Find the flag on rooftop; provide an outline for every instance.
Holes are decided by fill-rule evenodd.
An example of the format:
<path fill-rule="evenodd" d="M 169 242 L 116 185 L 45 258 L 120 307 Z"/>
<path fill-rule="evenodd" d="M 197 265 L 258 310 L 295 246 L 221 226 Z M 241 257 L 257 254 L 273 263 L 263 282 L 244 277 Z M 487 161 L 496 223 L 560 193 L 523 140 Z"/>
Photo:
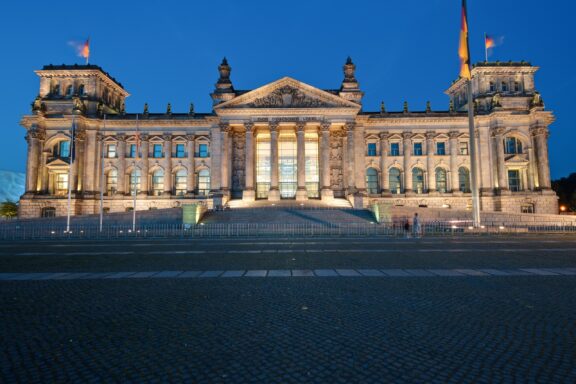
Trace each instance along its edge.
<path fill-rule="evenodd" d="M 461 63 L 460 76 L 466 79 L 471 79 L 470 64 L 470 57 L 468 39 L 468 26 L 467 17 L 466 0 L 463 0 L 462 3 L 461 26 L 460 36 L 459 51 L 458 51 Z"/>

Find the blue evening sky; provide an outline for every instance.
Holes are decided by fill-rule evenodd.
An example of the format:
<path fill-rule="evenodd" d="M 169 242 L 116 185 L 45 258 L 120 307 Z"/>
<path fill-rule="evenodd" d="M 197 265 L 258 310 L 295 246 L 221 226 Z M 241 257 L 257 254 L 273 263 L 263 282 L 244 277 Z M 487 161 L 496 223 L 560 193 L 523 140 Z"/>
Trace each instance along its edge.
<path fill-rule="evenodd" d="M 457 46 L 460 23 L 460 0 L 367 1 L 315 0 L 268 1 L 116 1 L 100 0 L 95 2 L 51 1 L 6 1 L 0 14 L 0 36 L 2 55 L 0 70 L 4 77 L 0 94 L 0 127 L 4 141 L 0 153 L 0 169 L 24 171 L 26 159 L 25 130 L 18 125 L 19 119 L 30 111 L 30 103 L 38 93 L 38 80 L 33 71 L 46 64 L 83 63 L 68 44 L 70 40 L 82 41 L 89 35 L 92 40 L 91 63 L 99 65 L 120 81 L 131 94 L 126 103 L 127 112 L 141 112 L 145 102 L 149 103 L 151 112 L 163 112 L 170 101 L 174 112 L 186 112 L 190 102 L 194 102 L 197 112 L 209 112 L 211 108 L 210 94 L 217 78 L 217 66 L 225 55 L 232 67 L 232 82 L 237 89 L 252 89 L 287 75 L 319 88 L 338 88 L 343 78 L 342 67 L 349 54 L 357 66 L 357 77 L 364 92 L 364 111 L 377 111 L 382 99 L 389 110 L 401 110 L 403 100 L 408 101 L 411 110 L 424 110 L 426 100 L 430 100 L 433 108 L 447 110 L 448 98 L 443 92 L 458 74 Z M 491 59 L 505 61 L 523 59 L 541 67 L 535 82 L 549 110 L 554 111 L 558 120 L 551 126 L 550 149 L 552 176 L 556 178 L 575 172 L 576 114 L 574 91 L 576 84 L 575 52 L 576 30 L 573 17 L 576 7 L 573 1 L 509 0 L 470 0 L 469 17 L 473 61 L 484 61 L 483 32 L 504 37 L 504 43 L 495 49 Z"/>

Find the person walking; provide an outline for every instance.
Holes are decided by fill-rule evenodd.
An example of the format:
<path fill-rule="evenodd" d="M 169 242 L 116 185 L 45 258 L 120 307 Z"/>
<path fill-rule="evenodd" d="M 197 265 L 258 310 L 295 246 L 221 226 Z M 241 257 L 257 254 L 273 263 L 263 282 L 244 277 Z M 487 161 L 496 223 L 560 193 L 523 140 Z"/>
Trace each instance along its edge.
<path fill-rule="evenodd" d="M 420 218 L 418 217 L 418 213 L 415 213 L 414 217 L 413 218 L 413 234 L 415 238 L 419 238 L 421 235 L 421 227 Z"/>
<path fill-rule="evenodd" d="M 410 225 L 408 217 L 406 217 L 404 224 L 405 239 L 406 238 L 410 238 Z"/>

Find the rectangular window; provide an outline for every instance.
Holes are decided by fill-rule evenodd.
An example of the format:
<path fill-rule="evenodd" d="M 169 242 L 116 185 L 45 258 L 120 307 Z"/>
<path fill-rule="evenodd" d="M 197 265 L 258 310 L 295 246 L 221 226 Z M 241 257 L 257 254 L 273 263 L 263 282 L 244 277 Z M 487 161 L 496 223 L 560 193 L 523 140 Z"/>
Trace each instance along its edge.
<path fill-rule="evenodd" d="M 400 156 L 400 152 L 399 143 L 391 143 L 390 146 L 390 156 Z"/>
<path fill-rule="evenodd" d="M 445 146 L 445 142 L 439 142 L 437 143 L 436 144 L 436 154 L 439 155 L 446 155 Z"/>
<path fill-rule="evenodd" d="M 520 173 L 518 170 L 508 170 L 508 175 L 509 187 L 510 191 L 515 192 L 521 191 L 522 190 L 521 186 Z"/>
<path fill-rule="evenodd" d="M 257 135 L 256 146 L 256 198 L 267 198 L 271 180 L 271 139 L 269 134 L 265 133 L 260 133 Z"/>
<path fill-rule="evenodd" d="M 55 185 L 56 189 L 56 194 L 63 194 L 67 193 L 68 189 L 68 174 L 66 173 L 61 173 L 56 175 Z"/>
<path fill-rule="evenodd" d="M 116 158 L 117 156 L 116 148 L 117 150 L 116 144 L 108 144 L 107 147 L 106 154 L 107 158 Z"/>
<path fill-rule="evenodd" d="M 180 144 L 176 144 L 176 148 L 175 155 L 176 158 L 184 158 L 185 156 L 185 148 L 184 144 L 182 144 L 178 143 Z"/>
<path fill-rule="evenodd" d="M 128 158 L 135 158 L 136 156 L 136 144 L 131 144 L 130 143 L 129 148 Z"/>
<path fill-rule="evenodd" d="M 507 82 L 503 81 L 501 84 L 501 88 L 502 92 L 508 92 L 509 89 L 508 84 Z"/>
<path fill-rule="evenodd" d="M 209 157 L 208 148 L 208 144 L 199 144 L 199 148 L 198 157 L 204 158 Z"/>
<path fill-rule="evenodd" d="M 496 91 L 496 87 L 494 82 L 490 82 L 489 86 L 489 90 L 490 92 L 494 92 Z"/>
<path fill-rule="evenodd" d="M 367 146 L 367 156 L 377 156 L 377 154 L 376 143 L 368 143 Z"/>
<path fill-rule="evenodd" d="M 153 147 L 153 158 L 162 158 L 163 156 L 162 150 L 163 148 L 162 144 L 154 144 Z"/>
<path fill-rule="evenodd" d="M 521 206 L 521 213 L 528 214 L 533 214 L 534 212 L 534 205 L 532 204 L 526 204 Z"/>
<path fill-rule="evenodd" d="M 70 141 L 62 141 L 59 143 L 58 152 L 59 150 L 58 156 L 61 158 L 65 158 L 70 157 Z"/>
<path fill-rule="evenodd" d="M 468 147 L 468 142 L 467 142 L 464 141 L 459 143 L 459 151 L 460 155 L 467 155 L 469 154 Z"/>
<path fill-rule="evenodd" d="M 521 91 L 520 84 L 519 82 L 515 82 L 514 85 L 514 92 L 519 92 Z"/>
<path fill-rule="evenodd" d="M 416 156 L 422 156 L 422 144 L 421 142 L 417 142 L 413 144 L 413 154 Z"/>
<path fill-rule="evenodd" d="M 306 133 L 305 138 L 305 181 L 307 192 L 309 198 L 319 198 L 319 156 L 318 133 Z"/>

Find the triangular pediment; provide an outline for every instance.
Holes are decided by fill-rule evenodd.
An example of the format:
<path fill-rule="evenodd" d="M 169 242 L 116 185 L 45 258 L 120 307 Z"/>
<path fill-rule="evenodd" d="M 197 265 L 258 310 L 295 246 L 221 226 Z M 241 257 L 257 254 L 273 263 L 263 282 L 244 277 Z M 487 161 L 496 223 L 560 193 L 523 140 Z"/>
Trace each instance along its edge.
<path fill-rule="evenodd" d="M 309 85 L 289 77 L 284 78 L 243 94 L 235 98 L 220 104 L 214 107 L 215 111 L 233 109 L 285 109 L 290 108 L 294 109 L 325 108 L 347 108 L 360 109 L 360 105 L 328 92 Z"/>
<path fill-rule="evenodd" d="M 55 158 L 54 160 L 50 161 L 47 162 L 47 166 L 50 167 L 68 167 L 68 162 L 61 158 Z"/>
<path fill-rule="evenodd" d="M 523 164 L 528 162 L 527 156 L 524 154 L 517 154 L 509 156 L 505 159 L 506 163 L 512 163 Z"/>

